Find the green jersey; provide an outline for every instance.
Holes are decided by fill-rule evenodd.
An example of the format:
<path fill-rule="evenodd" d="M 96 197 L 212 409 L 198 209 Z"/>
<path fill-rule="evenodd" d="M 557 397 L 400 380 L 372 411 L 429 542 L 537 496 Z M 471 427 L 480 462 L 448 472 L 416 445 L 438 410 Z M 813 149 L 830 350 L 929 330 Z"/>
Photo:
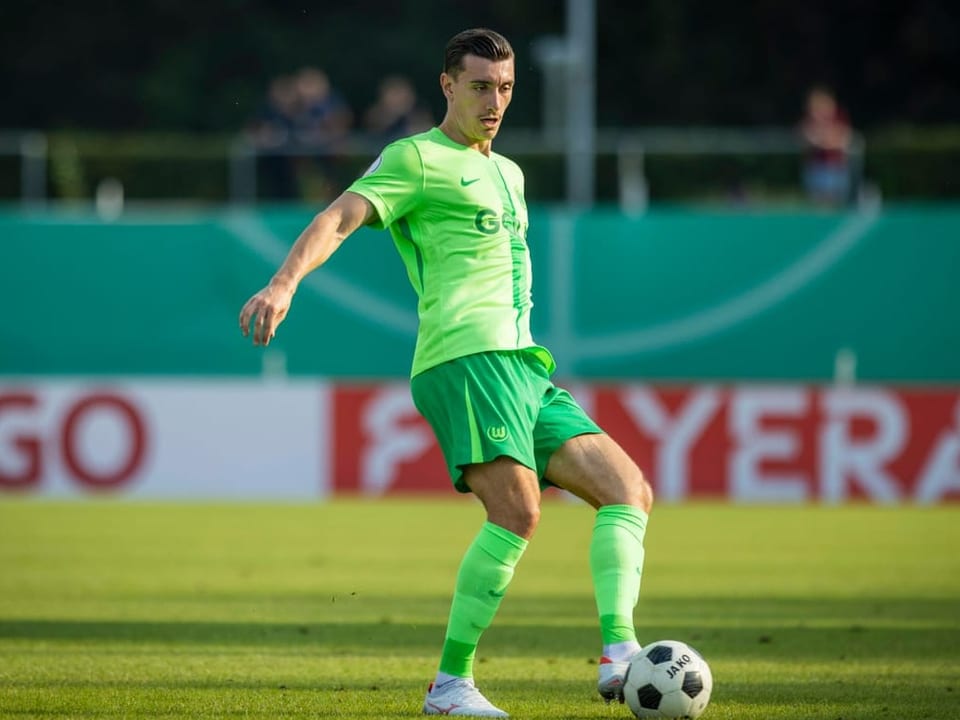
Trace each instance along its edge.
<path fill-rule="evenodd" d="M 347 189 L 368 199 L 378 213 L 377 227 L 389 229 L 418 297 L 419 328 L 411 375 L 415 375 L 441 363 L 473 353 L 500 350 L 528 350 L 539 356 L 551 373 L 555 366 L 549 351 L 535 344 L 530 333 L 531 287 L 531 265 L 526 239 L 528 220 L 523 192 L 524 174 L 514 162 L 493 152 L 488 156 L 451 140 L 437 127 L 426 132 L 390 143 L 366 172 Z"/>

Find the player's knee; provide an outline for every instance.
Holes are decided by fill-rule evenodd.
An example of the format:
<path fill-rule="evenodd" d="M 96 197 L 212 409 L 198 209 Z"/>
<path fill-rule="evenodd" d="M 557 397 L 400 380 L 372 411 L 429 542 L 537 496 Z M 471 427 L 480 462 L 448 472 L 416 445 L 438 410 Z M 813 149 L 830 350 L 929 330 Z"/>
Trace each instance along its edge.
<path fill-rule="evenodd" d="M 648 513 L 651 511 L 654 498 L 653 489 L 641 470 L 637 467 L 631 486 L 632 504 L 642 509 Z"/>
<path fill-rule="evenodd" d="M 538 504 L 524 503 L 519 503 L 499 508 L 488 513 L 488 520 L 498 525 L 525 539 L 531 539 L 539 523 L 540 517 L 540 508 Z"/>
<path fill-rule="evenodd" d="M 653 490 L 643 473 L 636 465 L 631 463 L 631 467 L 620 479 L 620 496 L 616 502 L 640 508 L 645 512 L 649 513 L 653 503 Z"/>
<path fill-rule="evenodd" d="M 641 470 L 631 463 L 629 468 L 622 469 L 599 488 L 595 497 L 587 497 L 595 507 L 607 505 L 630 505 L 649 513 L 653 503 L 653 492 L 652 488 L 645 478 Z"/>
<path fill-rule="evenodd" d="M 535 505 L 525 503 L 517 509 L 516 522 L 521 531 L 515 532 L 522 537 L 528 538 L 532 537 L 539 523 L 541 512 L 539 505 Z"/>

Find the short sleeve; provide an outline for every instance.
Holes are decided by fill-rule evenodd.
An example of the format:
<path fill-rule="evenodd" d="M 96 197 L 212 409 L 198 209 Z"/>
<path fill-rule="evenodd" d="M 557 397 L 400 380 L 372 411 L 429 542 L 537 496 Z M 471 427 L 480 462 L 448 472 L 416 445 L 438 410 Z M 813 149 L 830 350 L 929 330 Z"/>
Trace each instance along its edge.
<path fill-rule="evenodd" d="M 386 227 L 413 210 L 421 200 L 424 183 L 423 163 L 415 144 L 408 141 L 400 141 L 387 146 L 366 171 L 363 176 L 354 181 L 347 190 L 363 196 L 374 206 L 379 217 L 378 226 Z"/>

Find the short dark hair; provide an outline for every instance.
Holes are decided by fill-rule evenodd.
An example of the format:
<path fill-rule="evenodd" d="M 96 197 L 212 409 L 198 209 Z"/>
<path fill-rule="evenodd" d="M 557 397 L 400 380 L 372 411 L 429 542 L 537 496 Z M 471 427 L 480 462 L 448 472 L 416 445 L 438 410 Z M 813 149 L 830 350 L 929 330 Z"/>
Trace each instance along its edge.
<path fill-rule="evenodd" d="M 469 54 L 490 60 L 497 61 L 506 60 L 514 57 L 514 51 L 508 40 L 500 34 L 487 28 L 474 28 L 460 32 L 449 40 L 445 49 L 444 64 L 444 72 L 456 76 L 464 69 L 463 58 Z"/>

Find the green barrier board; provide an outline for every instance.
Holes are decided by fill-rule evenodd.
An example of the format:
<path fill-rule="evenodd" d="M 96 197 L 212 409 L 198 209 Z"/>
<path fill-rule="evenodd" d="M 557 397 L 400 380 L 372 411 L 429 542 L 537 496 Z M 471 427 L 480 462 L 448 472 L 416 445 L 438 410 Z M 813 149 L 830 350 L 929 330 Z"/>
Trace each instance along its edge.
<path fill-rule="evenodd" d="M 557 355 L 561 377 L 669 380 L 832 380 L 839 355 L 861 380 L 935 383 L 960 381 L 960 206 L 908 206 L 852 213 L 657 209 L 634 219 L 609 210 L 575 214 L 556 207 L 531 208 L 529 240 L 534 264 L 534 335 Z M 133 211 L 110 223 L 84 212 L 0 212 L 0 283 L 7 313 L 0 339 L 0 374 L 250 375 L 268 372 L 347 378 L 403 377 L 408 373 L 416 326 L 415 297 L 387 233 L 364 229 L 348 240 L 331 261 L 305 281 L 271 349 L 254 348 L 238 333 L 237 316 L 243 302 L 266 282 L 312 213 L 309 209 L 182 211 Z"/>

